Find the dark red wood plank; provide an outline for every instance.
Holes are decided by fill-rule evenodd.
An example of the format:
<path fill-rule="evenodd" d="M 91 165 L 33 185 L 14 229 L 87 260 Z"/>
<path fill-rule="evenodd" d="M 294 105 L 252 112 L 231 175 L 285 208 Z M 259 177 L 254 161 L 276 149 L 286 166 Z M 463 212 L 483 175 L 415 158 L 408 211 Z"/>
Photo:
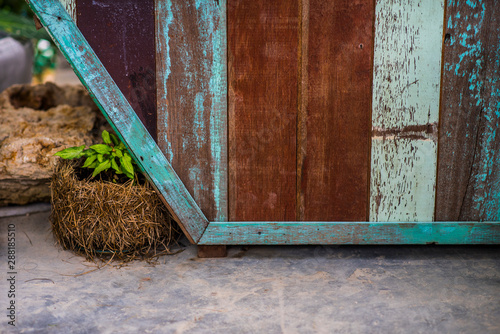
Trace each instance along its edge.
<path fill-rule="evenodd" d="M 77 0 L 76 10 L 78 27 L 149 132 L 156 141 L 156 95 L 155 32 L 154 0 L 125 0 L 121 1 L 107 0 L 94 1 L 90 0 Z"/>
<path fill-rule="evenodd" d="M 441 221 L 451 220 L 500 221 L 500 133 L 498 129 L 500 121 L 500 89 L 498 85 L 500 74 L 500 7 L 497 0 L 487 0 L 480 3 L 475 1 L 467 2 L 449 2 L 446 10 L 443 67 L 442 94 L 439 145 L 437 190 L 436 199 L 436 220 Z"/>
<path fill-rule="evenodd" d="M 229 132 L 229 220 L 252 221 L 270 220 L 285 221 L 296 221 L 296 131 L 298 68 L 299 14 L 298 1 L 237 0 L 228 2 L 228 62 L 229 108 L 228 112 Z"/>
<path fill-rule="evenodd" d="M 299 134 L 299 159 L 298 163 L 300 191 L 299 198 L 299 220 L 314 221 L 367 221 L 370 140 L 371 136 L 371 90 L 373 43 L 374 1 L 368 0 L 353 1 L 347 0 L 323 1 L 319 0 L 303 0 L 302 52 L 302 86 Z"/>

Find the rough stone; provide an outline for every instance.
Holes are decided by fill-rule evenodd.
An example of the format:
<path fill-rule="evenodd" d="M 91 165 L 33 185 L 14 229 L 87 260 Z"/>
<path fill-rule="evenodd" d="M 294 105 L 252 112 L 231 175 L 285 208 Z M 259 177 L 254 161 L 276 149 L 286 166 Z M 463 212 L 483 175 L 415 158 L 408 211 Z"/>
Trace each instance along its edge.
<path fill-rule="evenodd" d="M 0 206 L 11 204 L 23 204 L 50 200 L 49 181 L 58 158 L 52 155 L 58 151 L 71 146 L 90 145 L 99 141 L 99 135 L 106 122 L 95 104 L 82 86 L 71 86 L 59 87 L 51 83 L 37 85 L 16 85 L 8 88 L 0 94 Z"/>

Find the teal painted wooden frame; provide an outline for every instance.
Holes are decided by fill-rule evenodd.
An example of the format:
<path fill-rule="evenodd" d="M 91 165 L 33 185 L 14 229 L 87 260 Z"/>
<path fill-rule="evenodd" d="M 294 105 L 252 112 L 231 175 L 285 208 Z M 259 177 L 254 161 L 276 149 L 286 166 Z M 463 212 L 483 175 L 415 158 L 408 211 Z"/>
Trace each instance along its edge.
<path fill-rule="evenodd" d="M 500 222 L 335 222 L 208 222 L 206 218 L 139 119 L 59 1 L 55 0 L 28 0 L 29 4 L 72 66 L 76 73 L 114 129 L 128 147 L 141 169 L 160 194 L 165 203 L 191 242 L 204 245 L 261 244 L 289 245 L 294 244 L 437 244 L 500 244 Z"/>

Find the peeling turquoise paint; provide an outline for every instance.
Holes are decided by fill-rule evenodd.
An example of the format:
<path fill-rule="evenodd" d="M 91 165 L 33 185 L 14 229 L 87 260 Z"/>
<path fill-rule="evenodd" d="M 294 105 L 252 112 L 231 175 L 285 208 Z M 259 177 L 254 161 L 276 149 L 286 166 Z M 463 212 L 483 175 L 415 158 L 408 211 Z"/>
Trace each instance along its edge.
<path fill-rule="evenodd" d="M 470 136 L 475 138 L 474 159 L 472 163 L 471 174 L 467 184 L 466 198 L 472 202 L 472 212 L 486 221 L 500 221 L 500 176 L 497 169 L 500 164 L 499 142 L 500 138 L 498 131 L 500 119 L 500 87 L 496 84 L 500 73 L 500 32 L 497 23 L 492 30 L 492 18 L 498 15 L 498 3 L 493 0 L 488 1 L 480 0 L 467 0 L 465 6 L 455 1 L 448 1 L 448 11 L 458 11 L 455 15 L 450 15 L 447 24 L 450 35 L 450 47 L 458 51 L 458 61 L 454 63 L 445 63 L 443 67 L 444 71 L 451 72 L 454 76 L 466 79 L 468 84 L 464 87 L 456 87 L 464 92 L 460 94 L 457 112 L 478 112 L 478 118 L 473 120 L 474 124 L 467 124 L 466 128 L 478 128 L 477 135 L 474 130 Z M 457 33 L 456 46 L 453 35 Z M 467 16 L 459 11 L 468 11 Z M 489 34 L 483 34 L 486 28 Z M 463 99 L 463 93 L 468 99 Z M 485 22 L 487 16 L 489 21 Z M 456 136 L 461 134 L 452 134 Z"/>
<path fill-rule="evenodd" d="M 364 222 L 233 222 L 221 223 L 211 222 L 207 228 L 199 243 L 203 245 L 232 245 L 236 244 L 259 245 L 278 245 L 299 244 L 304 245 L 327 244 L 425 244 L 431 243 L 442 244 L 500 244 L 500 223 L 462 222 L 422 222 L 418 223 Z"/>
<path fill-rule="evenodd" d="M 160 24 L 163 29 L 161 33 L 164 39 L 156 39 L 157 46 L 157 54 L 159 54 L 159 58 L 157 58 L 157 62 L 163 62 L 161 67 L 157 64 L 157 70 L 161 70 L 164 74 L 162 87 L 167 87 L 167 82 L 171 73 L 171 61 L 169 56 L 170 52 L 169 28 L 173 21 L 173 15 L 171 9 L 172 3 L 168 0 L 164 1 L 156 1 L 156 10 L 166 13 L 165 20 L 166 21 Z M 167 117 L 161 122 L 164 122 L 164 131 L 157 136 L 163 136 L 163 142 L 167 144 L 163 151 L 168 161 L 172 164 L 174 156 L 172 146 L 167 136 L 169 126 Z M 167 101 L 167 90 L 165 89 L 159 92 L 162 98 L 157 100 L 161 101 Z"/>
<path fill-rule="evenodd" d="M 228 88 L 227 79 L 227 32 L 226 9 L 226 0 L 219 0 L 219 28 L 213 40 L 212 51 L 214 58 L 211 69 L 214 74 L 210 80 L 210 90 L 213 95 L 212 113 L 214 114 L 219 111 L 218 117 L 210 118 L 211 150 L 214 160 L 220 162 L 214 166 L 214 179 L 213 188 L 217 213 L 216 221 L 224 222 L 228 220 L 227 197 L 228 182 L 227 159 L 227 92 Z"/>
<path fill-rule="evenodd" d="M 216 213 L 215 220 L 222 221 L 227 220 L 227 127 L 226 31 L 226 1 L 195 0 L 187 2 L 167 0 L 158 1 L 158 17 L 168 16 L 168 22 L 157 38 L 162 43 L 158 47 L 158 54 L 162 55 L 161 60 L 167 68 L 161 87 L 174 87 L 175 92 L 167 92 L 158 100 L 175 102 L 175 109 L 165 105 L 161 106 L 165 119 L 158 120 L 165 130 L 164 141 L 168 155 L 175 166 L 183 163 L 179 161 L 188 155 L 191 166 L 184 166 L 181 174 L 197 201 L 202 201 L 204 205 L 213 205 Z M 170 118 L 176 118 L 179 129 L 174 129 L 167 123 Z M 175 73 L 175 77 L 171 77 L 170 64 L 177 67 L 176 72 L 181 67 L 183 73 Z M 173 45 L 173 34 L 178 37 Z M 183 35 L 190 40 L 182 42 Z M 180 141 L 181 146 L 173 143 Z M 160 13 L 165 10 L 169 13 Z"/>

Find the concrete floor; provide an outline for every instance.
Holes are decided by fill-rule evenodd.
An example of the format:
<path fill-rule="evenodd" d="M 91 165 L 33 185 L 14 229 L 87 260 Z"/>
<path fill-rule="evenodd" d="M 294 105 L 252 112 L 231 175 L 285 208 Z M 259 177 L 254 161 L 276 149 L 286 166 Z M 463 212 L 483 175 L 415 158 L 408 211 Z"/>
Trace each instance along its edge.
<path fill-rule="evenodd" d="M 156 265 L 136 261 L 120 268 L 111 265 L 87 274 L 75 276 L 93 269 L 95 265 L 55 245 L 48 220 L 47 211 L 0 218 L 0 261 L 3 274 L 0 285 L 1 307 L 0 333 L 286 333 L 500 333 L 500 247 L 430 246 L 344 246 L 274 247 L 254 246 L 247 249 L 236 246 L 229 248 L 229 257 L 220 259 L 197 259 L 195 246 L 188 246 L 178 255 L 161 257 Z M 15 284 L 16 328 L 9 325 L 7 316 L 9 281 L 7 262 L 7 231 L 9 224 L 15 227 Z M 21 212 L 3 208 L 4 216 Z M 33 211 L 48 210 L 46 205 L 36 208 L 24 207 Z"/>

